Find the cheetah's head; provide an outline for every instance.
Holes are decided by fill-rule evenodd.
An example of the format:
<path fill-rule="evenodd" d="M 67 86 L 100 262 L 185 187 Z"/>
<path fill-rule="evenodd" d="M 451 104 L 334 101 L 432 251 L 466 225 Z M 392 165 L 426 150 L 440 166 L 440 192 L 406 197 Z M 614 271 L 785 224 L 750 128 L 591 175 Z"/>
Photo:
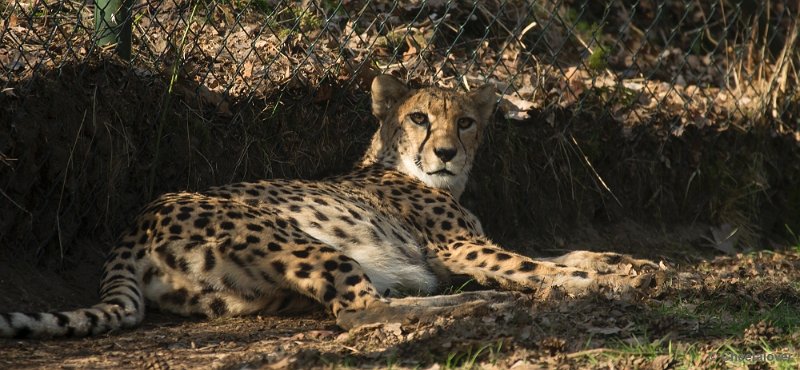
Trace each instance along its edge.
<path fill-rule="evenodd" d="M 429 186 L 450 190 L 454 197 L 459 197 L 463 191 L 476 153 L 482 139 L 482 133 L 493 112 L 496 99 L 494 86 L 487 85 L 467 93 L 434 88 L 410 89 L 404 83 L 389 75 L 379 75 L 372 81 L 372 112 L 380 121 L 380 128 L 373 138 L 371 146 L 364 159 L 364 164 L 379 162 L 388 167 L 393 168 L 422 181 Z"/>

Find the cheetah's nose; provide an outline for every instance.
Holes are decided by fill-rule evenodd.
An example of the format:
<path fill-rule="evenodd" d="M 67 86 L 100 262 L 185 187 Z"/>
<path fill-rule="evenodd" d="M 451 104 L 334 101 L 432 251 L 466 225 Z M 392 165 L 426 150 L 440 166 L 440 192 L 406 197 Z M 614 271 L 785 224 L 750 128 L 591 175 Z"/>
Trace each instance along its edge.
<path fill-rule="evenodd" d="M 444 163 L 448 162 L 454 158 L 457 153 L 457 149 L 455 148 L 435 148 L 434 151 L 435 155 L 440 158 Z"/>

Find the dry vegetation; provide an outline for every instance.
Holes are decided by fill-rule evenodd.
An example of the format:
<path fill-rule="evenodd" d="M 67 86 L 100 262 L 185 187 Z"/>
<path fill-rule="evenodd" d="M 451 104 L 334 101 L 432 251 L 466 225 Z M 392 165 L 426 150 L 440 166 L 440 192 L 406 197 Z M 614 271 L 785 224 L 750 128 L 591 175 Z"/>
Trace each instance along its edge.
<path fill-rule="evenodd" d="M 81 367 L 199 366 L 236 368 L 269 366 L 508 367 L 515 365 L 625 367 L 763 366 L 754 362 L 719 362 L 721 353 L 795 353 L 795 363 L 768 363 L 789 368 L 797 364 L 798 249 L 800 245 L 800 115 L 797 2 L 717 1 L 615 2 L 437 1 L 288 1 L 248 0 L 136 2 L 133 19 L 134 57 L 129 63 L 92 44 L 92 8 L 79 1 L 14 0 L 0 4 L 0 292 L 0 309 L 55 309 L 93 302 L 98 268 L 107 246 L 140 206 L 159 193 L 258 178 L 283 177 L 318 178 L 346 170 L 363 150 L 374 127 L 364 90 L 375 73 L 389 71 L 416 83 L 469 89 L 487 81 L 498 85 L 503 99 L 464 200 L 503 245 L 534 255 L 554 255 L 574 248 L 621 251 L 676 264 L 676 279 L 657 292 L 630 301 L 558 299 L 521 304 L 519 312 L 497 313 L 456 323 L 445 320 L 429 327 L 391 326 L 343 333 L 326 320 L 249 318 L 204 324 L 160 316 L 143 329 L 94 340 L 36 344 L 0 343 L 0 366 L 50 367 L 61 363 Z"/>

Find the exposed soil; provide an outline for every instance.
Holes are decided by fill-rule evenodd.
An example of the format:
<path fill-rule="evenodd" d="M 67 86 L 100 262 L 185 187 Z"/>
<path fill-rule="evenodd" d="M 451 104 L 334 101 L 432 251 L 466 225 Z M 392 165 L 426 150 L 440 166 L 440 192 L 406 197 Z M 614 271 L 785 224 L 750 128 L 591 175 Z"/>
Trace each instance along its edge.
<path fill-rule="evenodd" d="M 376 367 L 409 368 L 444 366 L 506 368 L 518 366 L 616 368 L 669 368 L 677 365 L 693 367 L 745 367 L 759 364 L 752 361 L 724 362 L 725 344 L 743 353 L 765 354 L 765 345 L 775 354 L 797 356 L 800 340 L 797 318 L 780 318 L 771 312 L 794 312 L 800 301 L 800 255 L 799 251 L 765 252 L 727 257 L 713 257 L 709 250 L 688 250 L 666 257 L 678 265 L 664 285 L 635 298 L 619 299 L 599 295 L 585 298 L 551 297 L 544 301 L 519 300 L 517 309 L 454 320 L 443 317 L 434 324 L 389 324 L 342 331 L 324 311 L 296 317 L 255 316 L 207 321 L 181 317 L 150 311 L 142 327 L 88 339 L 28 341 L 0 340 L 0 367 L 17 369 L 86 368 L 198 368 L 221 369 L 341 367 L 371 368 Z M 93 294 L 84 289 L 95 276 L 77 276 L 73 282 L 55 276 L 37 275 L 24 280 L 14 271 L 3 270 L 0 281 L 4 287 L 4 299 L 15 309 L 35 310 L 70 307 L 91 303 Z M 635 254 L 655 258 L 665 257 L 655 248 Z M 626 352 L 626 346 L 639 349 Z"/>

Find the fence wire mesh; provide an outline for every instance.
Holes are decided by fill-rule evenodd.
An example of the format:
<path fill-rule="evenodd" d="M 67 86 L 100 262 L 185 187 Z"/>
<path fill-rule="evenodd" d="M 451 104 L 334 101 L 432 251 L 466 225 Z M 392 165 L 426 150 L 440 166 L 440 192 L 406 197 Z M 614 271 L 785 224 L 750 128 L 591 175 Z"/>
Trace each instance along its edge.
<path fill-rule="evenodd" d="M 246 101 L 301 86 L 313 92 L 315 102 L 327 99 L 339 86 L 366 85 L 376 71 L 392 72 L 417 83 L 470 88 L 487 81 L 496 84 L 503 95 L 500 107 L 509 119 L 525 119 L 531 109 L 591 109 L 629 126 L 640 123 L 671 124 L 678 135 L 685 124 L 748 127 L 764 122 L 781 132 L 798 131 L 798 3 L 794 1 L 583 1 L 525 1 L 503 0 L 479 1 L 355 1 L 186 0 L 136 1 L 131 8 L 133 54 L 129 64 L 139 75 L 195 81 L 197 98 L 224 113 L 231 109 L 226 100 L 232 96 Z M 95 4 L 91 1 L 12 0 L 0 5 L 0 83 L 4 95 L 19 94 L 24 82 L 46 71 L 109 57 L 108 49 L 95 46 L 94 20 Z"/>

